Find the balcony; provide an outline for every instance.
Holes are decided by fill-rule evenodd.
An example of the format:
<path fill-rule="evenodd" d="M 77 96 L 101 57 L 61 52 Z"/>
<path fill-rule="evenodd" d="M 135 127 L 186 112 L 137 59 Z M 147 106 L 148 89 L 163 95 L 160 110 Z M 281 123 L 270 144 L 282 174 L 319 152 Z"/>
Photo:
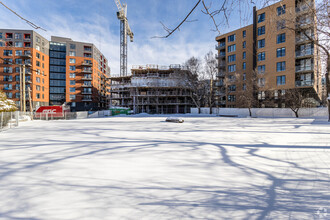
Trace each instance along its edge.
<path fill-rule="evenodd" d="M 296 58 L 304 58 L 313 56 L 313 50 L 304 50 L 300 51 L 296 51 Z"/>
<path fill-rule="evenodd" d="M 89 67 L 93 66 L 93 64 L 89 62 L 83 62 L 82 61 L 81 66 L 91 66 Z"/>
<path fill-rule="evenodd" d="M 9 90 L 13 90 L 13 88 L 11 87 L 4 87 L 4 90 L 9 91 Z"/>
<path fill-rule="evenodd" d="M 225 44 L 220 44 L 219 46 L 219 44 L 215 46 L 215 49 L 218 50 L 225 48 Z"/>
<path fill-rule="evenodd" d="M 27 84 L 32 84 L 32 81 L 29 79 L 28 79 L 24 82 Z"/>
<path fill-rule="evenodd" d="M 80 94 L 87 95 L 91 95 L 92 93 L 92 91 L 82 91 L 82 93 Z"/>
<path fill-rule="evenodd" d="M 82 80 L 91 81 L 92 81 L 92 77 L 83 77 Z"/>
<path fill-rule="evenodd" d="M 32 66 L 31 62 L 25 62 L 24 65 L 29 67 L 33 67 Z"/>
<path fill-rule="evenodd" d="M 92 73 L 92 70 L 90 69 L 82 69 L 82 73 Z"/>
<path fill-rule="evenodd" d="M 22 57 L 24 59 L 31 59 L 32 57 L 32 55 L 30 54 L 23 54 L 19 56 Z"/>
<path fill-rule="evenodd" d="M 295 83 L 296 87 L 310 87 L 314 86 L 314 80 L 310 80 L 308 81 L 296 81 Z"/>
<path fill-rule="evenodd" d="M 216 76 L 219 77 L 225 77 L 225 72 L 221 71 L 219 71 Z"/>
<path fill-rule="evenodd" d="M 220 87 L 224 86 L 224 83 L 222 81 L 219 81 L 215 82 L 215 84 L 216 87 Z"/>
<path fill-rule="evenodd" d="M 296 66 L 295 71 L 296 69 L 296 73 L 303 72 L 310 72 L 314 71 L 313 67 L 311 66 L 306 66 L 302 67 L 300 66 Z"/>
<path fill-rule="evenodd" d="M 92 84 L 83 84 L 82 87 L 92 87 Z"/>
<path fill-rule="evenodd" d="M 82 102 L 92 102 L 92 98 L 84 98 L 83 97 Z"/>

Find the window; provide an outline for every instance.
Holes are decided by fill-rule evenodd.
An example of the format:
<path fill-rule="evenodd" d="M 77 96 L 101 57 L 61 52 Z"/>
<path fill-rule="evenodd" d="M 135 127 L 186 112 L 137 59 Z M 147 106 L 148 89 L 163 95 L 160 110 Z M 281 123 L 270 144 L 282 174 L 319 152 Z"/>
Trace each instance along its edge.
<path fill-rule="evenodd" d="M 76 59 L 72 58 L 70 58 L 69 63 L 74 63 L 72 64 L 76 63 Z"/>
<path fill-rule="evenodd" d="M 76 50 L 74 49 L 76 49 L 76 45 L 74 44 L 70 44 L 70 49 Z"/>
<path fill-rule="evenodd" d="M 246 73 L 243 73 L 243 81 L 247 80 L 246 79 Z"/>
<path fill-rule="evenodd" d="M 69 54 L 69 56 L 76 56 L 76 52 L 74 51 L 70 51 Z"/>
<path fill-rule="evenodd" d="M 13 97 L 11 92 L 6 92 L 7 99 L 8 97 L 9 99 Z"/>
<path fill-rule="evenodd" d="M 76 92 L 76 88 L 72 87 L 70 87 L 70 92 Z"/>
<path fill-rule="evenodd" d="M 3 79 L 5 79 L 3 80 L 9 82 L 13 81 L 13 77 L 10 75 L 5 75 Z"/>
<path fill-rule="evenodd" d="M 70 80 L 70 85 L 75 85 L 76 84 L 74 80 Z"/>
<path fill-rule="evenodd" d="M 75 73 L 70 73 L 70 78 L 75 78 L 76 74 L 75 76 Z"/>
<path fill-rule="evenodd" d="M 285 85 L 286 83 L 286 79 L 285 75 L 281 76 L 277 76 L 277 85 Z"/>
<path fill-rule="evenodd" d="M 39 99 L 40 99 L 40 93 L 36 93 L 36 98 Z"/>
<path fill-rule="evenodd" d="M 40 83 L 40 77 L 36 77 L 36 82 L 39 83 Z"/>
<path fill-rule="evenodd" d="M 266 34 L 265 33 L 265 26 L 261 26 L 263 27 L 259 27 L 258 30 L 258 36 Z"/>
<path fill-rule="evenodd" d="M 245 59 L 246 59 L 246 52 L 243 52 L 242 58 Z"/>
<path fill-rule="evenodd" d="M 263 14 L 259 14 L 258 17 L 258 23 L 265 21 L 265 13 L 261 13 Z"/>
<path fill-rule="evenodd" d="M 244 39 L 246 36 L 246 31 L 245 29 L 242 33 Z"/>
<path fill-rule="evenodd" d="M 232 52 L 236 51 L 236 44 L 228 46 L 228 52 Z"/>
<path fill-rule="evenodd" d="M 228 63 L 236 61 L 236 55 L 235 54 L 233 55 L 228 56 Z"/>
<path fill-rule="evenodd" d="M 277 65 L 277 72 L 285 71 L 286 67 L 286 65 L 285 61 L 281 62 L 278 62 Z"/>
<path fill-rule="evenodd" d="M 228 87 L 228 91 L 233 92 L 237 91 L 236 90 L 236 85 L 231 85 L 229 86 Z"/>
<path fill-rule="evenodd" d="M 39 91 L 40 91 L 41 87 L 38 85 L 36 85 L 36 90 Z"/>
<path fill-rule="evenodd" d="M 236 70 L 236 65 L 235 64 L 233 65 L 229 65 L 228 68 L 228 72 L 235 72 Z"/>
<path fill-rule="evenodd" d="M 5 73 L 12 73 L 13 71 L 12 72 L 12 67 L 3 67 L 4 74 Z"/>
<path fill-rule="evenodd" d="M 84 50 L 87 51 L 92 51 L 92 47 L 90 46 L 84 46 Z"/>
<path fill-rule="evenodd" d="M 243 90 L 245 91 L 246 89 L 246 84 L 244 82 L 242 89 Z"/>
<path fill-rule="evenodd" d="M 40 61 L 36 61 L 36 66 L 40 67 Z"/>
<path fill-rule="evenodd" d="M 244 41 L 242 47 L 245 48 L 246 48 L 246 41 Z"/>
<path fill-rule="evenodd" d="M 258 48 L 261 49 L 259 48 L 264 48 L 265 46 L 265 39 L 261 39 L 263 40 L 258 40 Z"/>
<path fill-rule="evenodd" d="M 277 57 L 284 57 L 286 55 L 286 51 L 285 47 L 281 48 L 278 48 L 277 51 Z"/>
<path fill-rule="evenodd" d="M 76 95 L 70 95 L 70 100 L 72 100 L 76 99 Z"/>
<path fill-rule="evenodd" d="M 40 54 L 38 53 L 36 53 L 36 56 L 39 60 L 40 58 Z"/>
<path fill-rule="evenodd" d="M 258 53 L 258 61 L 264 61 L 265 59 L 265 52 L 260 52 L 262 53 Z"/>
<path fill-rule="evenodd" d="M 258 73 L 261 74 L 265 73 L 265 65 L 259 65 L 258 68 Z"/>
<path fill-rule="evenodd" d="M 22 39 L 22 34 L 20 33 L 16 33 L 15 32 L 14 39 Z"/>
<path fill-rule="evenodd" d="M 284 32 L 283 34 L 281 34 L 277 35 L 277 44 L 284 43 L 286 39 L 285 34 Z"/>
<path fill-rule="evenodd" d="M 13 34 L 11 33 L 6 33 L 6 39 L 12 39 L 13 38 Z"/>
<path fill-rule="evenodd" d="M 84 53 L 84 57 L 86 57 L 91 58 L 92 56 L 92 54 L 88 53 Z"/>
<path fill-rule="evenodd" d="M 38 45 L 36 45 L 36 50 L 40 51 L 40 46 Z"/>
<path fill-rule="evenodd" d="M 23 47 L 23 42 L 15 42 L 15 47 Z"/>
<path fill-rule="evenodd" d="M 261 100 L 261 99 L 264 100 L 265 98 L 265 91 L 262 91 L 258 92 L 258 99 Z"/>
<path fill-rule="evenodd" d="M 69 69 L 70 67 L 70 71 L 75 71 L 76 70 L 76 66 L 70 66 Z"/>
<path fill-rule="evenodd" d="M 243 62 L 242 69 L 245 70 L 246 70 L 246 62 Z"/>
<path fill-rule="evenodd" d="M 29 42 L 24 42 L 24 47 L 31 47 L 31 43 Z"/>
<path fill-rule="evenodd" d="M 15 63 L 18 64 L 23 64 L 23 63 L 22 59 L 18 58 L 19 59 L 15 59 Z"/>
<path fill-rule="evenodd" d="M 236 96 L 234 95 L 228 95 L 228 102 L 235 102 L 236 100 Z"/>
<path fill-rule="evenodd" d="M 6 56 L 12 56 L 13 54 L 12 55 L 12 50 L 4 50 L 3 55 Z"/>
<path fill-rule="evenodd" d="M 76 107 L 76 102 L 72 102 L 71 105 L 71 107 Z"/>
<path fill-rule="evenodd" d="M 277 21 L 277 30 L 281 30 L 285 28 L 286 26 L 286 21 L 284 20 L 280 20 L 282 21 Z"/>
<path fill-rule="evenodd" d="M 277 15 L 279 16 L 283 14 L 285 14 L 286 10 L 286 5 L 282 5 L 284 6 L 277 7 Z"/>
<path fill-rule="evenodd" d="M 228 37 L 228 42 L 232 42 L 235 41 L 236 37 L 236 35 L 234 34 L 229 36 Z"/>
<path fill-rule="evenodd" d="M 258 84 L 260 87 L 264 87 L 265 85 L 265 78 L 258 78 Z"/>
<path fill-rule="evenodd" d="M 16 50 L 15 52 L 15 56 L 22 56 L 22 50 Z"/>
<path fill-rule="evenodd" d="M 0 39 L 2 39 L 2 33 L 0 31 Z"/>
<path fill-rule="evenodd" d="M 39 38 L 37 35 L 36 40 L 39 44 L 41 40 L 40 41 L 40 37 Z"/>

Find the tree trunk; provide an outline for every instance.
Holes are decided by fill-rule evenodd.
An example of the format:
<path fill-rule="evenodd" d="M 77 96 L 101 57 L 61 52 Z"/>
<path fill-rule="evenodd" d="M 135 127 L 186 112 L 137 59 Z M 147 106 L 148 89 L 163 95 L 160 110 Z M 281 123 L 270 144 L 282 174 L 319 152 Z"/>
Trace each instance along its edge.
<path fill-rule="evenodd" d="M 252 117 L 252 113 L 251 108 L 248 108 L 250 117 Z"/>
<path fill-rule="evenodd" d="M 299 110 L 295 110 L 297 111 L 294 111 L 296 118 L 299 118 L 298 113 Z"/>
<path fill-rule="evenodd" d="M 328 108 L 328 120 L 330 123 L 330 98 L 329 100 L 330 96 L 330 75 L 329 77 L 330 69 L 330 57 L 328 54 L 327 61 L 327 65 L 325 77 L 326 79 L 326 93 Z"/>
<path fill-rule="evenodd" d="M 202 108 L 198 107 L 198 114 L 201 114 L 201 109 Z"/>

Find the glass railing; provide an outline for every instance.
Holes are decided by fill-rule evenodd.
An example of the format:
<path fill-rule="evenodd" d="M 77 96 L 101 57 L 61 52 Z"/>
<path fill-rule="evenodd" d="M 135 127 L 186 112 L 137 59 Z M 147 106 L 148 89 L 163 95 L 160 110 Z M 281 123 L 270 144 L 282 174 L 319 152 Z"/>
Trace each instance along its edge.
<path fill-rule="evenodd" d="M 296 57 L 300 57 L 313 55 L 313 51 L 311 49 L 309 50 L 296 51 Z"/>
<path fill-rule="evenodd" d="M 308 81 L 296 81 L 296 83 L 295 81 L 296 87 L 300 87 L 313 86 L 314 84 L 314 80 L 310 80 Z"/>
<path fill-rule="evenodd" d="M 313 67 L 311 66 L 296 66 L 296 72 L 311 71 L 313 70 Z"/>

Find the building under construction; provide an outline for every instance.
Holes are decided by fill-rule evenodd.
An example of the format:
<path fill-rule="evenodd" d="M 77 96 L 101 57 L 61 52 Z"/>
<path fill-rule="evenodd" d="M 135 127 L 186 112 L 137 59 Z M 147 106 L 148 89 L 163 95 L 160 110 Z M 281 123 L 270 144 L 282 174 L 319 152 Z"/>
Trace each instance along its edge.
<path fill-rule="evenodd" d="M 133 66 L 130 76 L 111 76 L 111 97 L 110 99 L 111 107 L 117 106 L 124 107 L 128 107 L 134 111 L 134 113 L 163 114 L 189 113 L 192 106 L 191 92 L 192 91 L 189 85 L 189 81 L 191 74 L 187 69 L 179 65 L 164 66 L 152 65 L 145 66 Z"/>

